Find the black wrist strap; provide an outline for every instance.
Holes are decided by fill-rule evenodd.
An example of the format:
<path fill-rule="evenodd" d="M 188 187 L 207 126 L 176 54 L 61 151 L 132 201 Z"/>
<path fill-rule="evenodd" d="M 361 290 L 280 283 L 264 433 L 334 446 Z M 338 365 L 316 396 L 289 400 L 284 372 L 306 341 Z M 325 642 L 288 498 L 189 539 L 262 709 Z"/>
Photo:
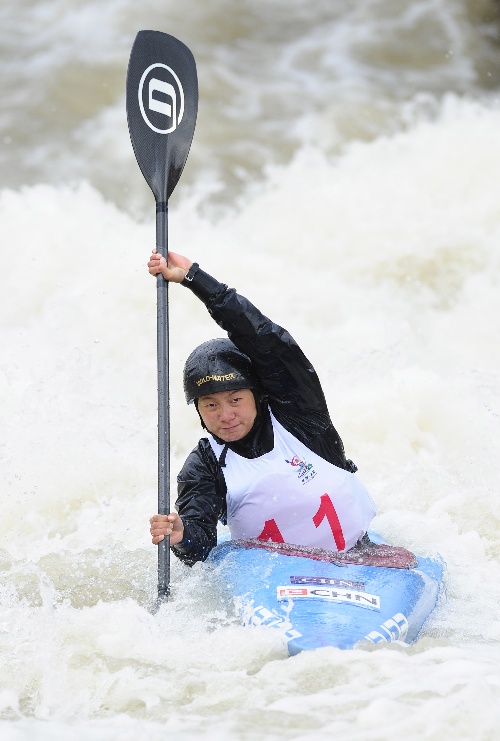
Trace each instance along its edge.
<path fill-rule="evenodd" d="M 199 268 L 199 267 L 198 263 L 193 263 L 181 283 L 181 285 L 189 285 L 193 280 L 195 275 Z"/>

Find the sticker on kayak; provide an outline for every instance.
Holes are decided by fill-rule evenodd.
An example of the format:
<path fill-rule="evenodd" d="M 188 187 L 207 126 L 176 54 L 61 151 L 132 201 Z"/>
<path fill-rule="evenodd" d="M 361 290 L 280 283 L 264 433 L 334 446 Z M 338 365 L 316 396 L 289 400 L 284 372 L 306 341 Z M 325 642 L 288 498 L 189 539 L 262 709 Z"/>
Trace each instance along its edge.
<path fill-rule="evenodd" d="M 260 605 L 253 609 L 250 615 L 244 619 L 244 623 L 251 626 L 261 626 L 272 627 L 280 630 L 288 641 L 289 640 L 302 637 L 302 634 L 293 628 L 287 615 L 281 615 L 275 610 L 270 610 Z"/>
<path fill-rule="evenodd" d="M 310 586 L 277 586 L 277 597 L 278 601 L 303 599 L 318 599 L 336 602 L 343 602 L 374 610 L 380 610 L 380 599 L 378 596 L 359 591 L 349 590 L 326 586 L 322 587 Z"/>
<path fill-rule="evenodd" d="M 380 629 L 372 631 L 364 638 L 374 644 L 385 642 L 404 641 L 408 632 L 409 624 L 406 616 L 401 613 L 398 613 L 391 618 L 390 618 L 380 625 Z"/>
<path fill-rule="evenodd" d="M 314 576 L 310 577 L 306 576 L 290 576 L 290 583 L 295 585 L 298 584 L 321 585 L 328 585 L 348 589 L 353 589 L 361 591 L 365 591 L 365 585 L 363 582 L 353 581 L 329 577 L 324 577 Z"/>

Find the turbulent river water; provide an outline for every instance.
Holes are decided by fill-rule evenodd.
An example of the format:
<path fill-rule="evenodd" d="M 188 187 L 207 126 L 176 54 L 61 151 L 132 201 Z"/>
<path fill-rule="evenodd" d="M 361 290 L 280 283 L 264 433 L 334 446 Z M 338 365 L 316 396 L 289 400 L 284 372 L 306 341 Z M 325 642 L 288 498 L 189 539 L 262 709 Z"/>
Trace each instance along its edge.
<path fill-rule="evenodd" d="M 500 720 L 500 543 L 498 522 L 500 413 L 499 277 L 500 211 L 500 4 L 494 0 L 185 0 L 107 0 L 22 0 L 0 6 L 2 105 L 0 112 L 0 386 L 1 400 L 0 465 L 0 735 L 2 741 L 212 739 L 312 739 L 342 737 L 354 741 L 496 739 Z M 324 649 L 289 658 L 281 637 L 270 630 L 244 628 L 214 590 L 206 566 L 185 567 L 172 559 L 173 598 L 154 615 L 156 551 L 149 541 L 148 518 L 156 509 L 156 291 L 145 266 L 154 240 L 154 202 L 134 159 L 125 116 L 125 79 L 129 52 L 138 29 L 167 31 L 190 46 L 198 65 L 201 106 L 189 161 L 170 203 L 170 244 L 237 289 L 293 334 L 319 372 L 333 420 L 379 508 L 373 527 L 386 539 L 426 555 L 440 554 L 447 563 L 443 593 L 417 644 L 348 651 Z M 202 432 L 195 413 L 183 403 L 182 364 L 194 345 L 219 333 L 204 308 L 187 290 L 174 286 L 170 292 L 172 463 L 173 477 Z"/>

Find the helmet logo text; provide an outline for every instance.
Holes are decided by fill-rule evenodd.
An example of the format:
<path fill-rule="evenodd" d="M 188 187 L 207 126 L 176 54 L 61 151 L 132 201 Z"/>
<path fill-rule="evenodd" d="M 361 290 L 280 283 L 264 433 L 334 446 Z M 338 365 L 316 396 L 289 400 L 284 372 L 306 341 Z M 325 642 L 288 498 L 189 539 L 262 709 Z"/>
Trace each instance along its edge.
<path fill-rule="evenodd" d="M 236 374 L 233 372 L 228 374 L 222 375 L 212 375 L 203 377 L 196 381 L 196 385 L 199 386 L 210 381 L 214 381 L 219 382 L 232 380 L 232 379 L 236 378 Z"/>

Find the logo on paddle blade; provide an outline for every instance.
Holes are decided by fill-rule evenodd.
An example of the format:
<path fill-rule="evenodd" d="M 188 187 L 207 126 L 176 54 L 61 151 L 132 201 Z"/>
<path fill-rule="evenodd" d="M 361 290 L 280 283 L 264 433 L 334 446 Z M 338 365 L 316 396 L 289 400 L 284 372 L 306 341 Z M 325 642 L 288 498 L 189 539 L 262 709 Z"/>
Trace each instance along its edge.
<path fill-rule="evenodd" d="M 161 134 L 168 134 L 174 131 L 181 121 L 184 113 L 184 93 L 181 82 L 175 72 L 165 64 L 156 63 L 149 66 L 144 72 L 139 83 L 138 96 L 140 110 L 146 124 L 155 132 Z"/>

